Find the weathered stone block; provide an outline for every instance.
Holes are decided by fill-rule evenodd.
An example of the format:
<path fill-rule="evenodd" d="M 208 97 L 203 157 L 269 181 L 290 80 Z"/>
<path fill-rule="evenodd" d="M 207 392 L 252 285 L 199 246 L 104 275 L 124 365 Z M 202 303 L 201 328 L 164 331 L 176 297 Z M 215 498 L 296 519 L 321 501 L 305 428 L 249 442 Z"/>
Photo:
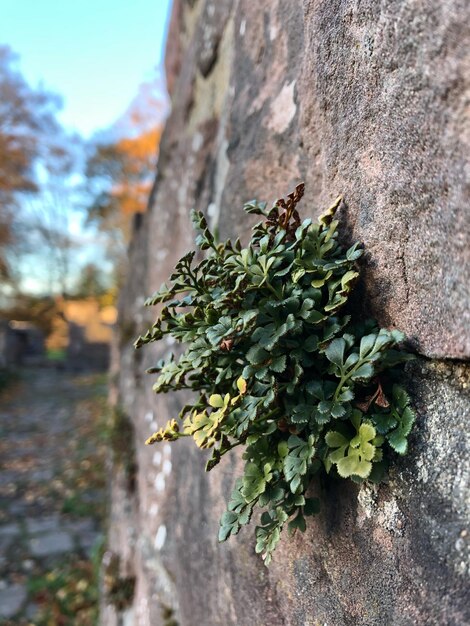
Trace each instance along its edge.
<path fill-rule="evenodd" d="M 200 36 L 211 3 L 175 1 L 169 50 L 173 105 L 161 146 L 157 179 L 150 208 L 132 243 L 130 279 L 121 296 L 120 322 L 136 336 L 155 315 L 142 307 L 143 301 L 171 273 L 174 263 L 190 246 L 189 208 L 203 209 L 224 236 L 246 236 L 251 224 L 241 210 L 243 202 L 254 197 L 274 201 L 301 180 L 306 181 L 305 216 L 313 217 L 341 192 L 346 197 L 343 237 L 364 241 L 367 251 L 362 298 L 366 311 L 388 327 L 398 327 L 408 335 L 419 358 L 406 372 L 418 417 L 408 457 L 398 460 L 386 483 L 375 489 L 331 481 L 323 486 L 324 509 L 304 534 L 283 541 L 269 570 L 254 555 L 251 528 L 225 545 L 216 544 L 217 522 L 241 465 L 240 458 L 225 459 L 220 471 L 206 476 L 202 455 L 187 442 L 151 448 L 142 445 L 148 435 L 176 414 L 182 398 L 152 396 L 150 379 L 142 373 L 171 347 L 166 344 L 135 353 L 128 338 L 122 342 L 117 372 L 119 401 L 134 422 L 138 472 L 134 495 L 116 476 L 111 527 L 111 549 L 119 551 L 138 579 L 133 607 L 136 625 L 164 625 L 168 609 L 180 626 L 258 624 L 297 626 L 405 626 L 431 624 L 459 625 L 470 622 L 467 601 L 469 490 L 469 381 L 468 244 L 469 44 L 469 9 L 461 0 L 418 2 L 396 0 L 386 3 L 331 0 L 218 3 L 210 26 L 212 51 L 204 52 Z"/>

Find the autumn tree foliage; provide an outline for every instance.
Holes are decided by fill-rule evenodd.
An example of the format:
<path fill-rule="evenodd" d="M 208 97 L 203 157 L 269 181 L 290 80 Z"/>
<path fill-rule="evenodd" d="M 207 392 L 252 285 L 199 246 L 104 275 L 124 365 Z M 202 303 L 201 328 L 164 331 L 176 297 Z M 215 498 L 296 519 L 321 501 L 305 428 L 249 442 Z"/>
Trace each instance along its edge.
<path fill-rule="evenodd" d="M 97 146 L 87 165 L 87 176 L 97 182 L 101 187 L 89 208 L 89 218 L 107 230 L 111 228 L 120 230 L 120 234 L 127 241 L 129 234 L 130 219 L 133 214 L 144 212 L 146 208 L 156 166 L 157 150 L 161 132 L 160 127 L 155 127 L 133 137 L 120 139 L 114 143 L 101 144 Z"/>
<path fill-rule="evenodd" d="M 121 266 L 130 236 L 133 216 L 146 210 L 150 193 L 154 179 L 166 102 L 160 79 L 157 78 L 142 85 L 136 97 L 125 114 L 107 134 L 95 141 L 87 162 L 86 173 L 91 200 L 88 209 L 89 221 L 95 222 L 107 238 L 110 255 L 116 266 Z"/>
<path fill-rule="evenodd" d="M 40 89 L 30 87 L 16 66 L 17 58 L 7 46 L 0 46 L 0 277 L 4 280 L 10 278 L 12 269 L 9 254 L 19 242 L 19 233 L 15 226 L 15 214 L 18 208 L 18 194 L 34 194 L 39 191 L 36 168 L 41 159 L 53 158 L 59 148 L 53 140 L 56 136 L 59 128 L 55 118 L 55 113 L 59 104 L 58 98 Z"/>
<path fill-rule="evenodd" d="M 34 165 L 37 159 L 52 147 L 46 138 L 57 131 L 57 124 L 54 115 L 59 103 L 58 99 L 47 92 L 31 88 L 16 67 L 16 57 L 9 48 L 0 46 L 0 196 L 2 204 L 11 199 L 14 193 L 20 191 L 37 191 L 37 186 Z"/>

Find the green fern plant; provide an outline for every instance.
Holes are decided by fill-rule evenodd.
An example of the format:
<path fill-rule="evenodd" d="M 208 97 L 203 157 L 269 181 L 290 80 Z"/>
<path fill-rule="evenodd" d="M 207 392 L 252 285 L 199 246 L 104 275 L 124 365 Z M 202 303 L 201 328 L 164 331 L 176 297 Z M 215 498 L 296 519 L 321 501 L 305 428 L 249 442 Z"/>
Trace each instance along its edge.
<path fill-rule="evenodd" d="M 240 240 L 217 243 L 202 213 L 192 211 L 192 221 L 198 233 L 196 244 L 201 253 L 190 252 L 178 262 L 168 285 L 164 284 L 145 304 L 162 306 L 160 316 L 150 329 L 136 341 L 136 348 L 169 335 L 186 347 L 180 357 L 171 356 L 147 371 L 159 374 L 153 389 L 158 393 L 186 389 L 197 393 L 190 404 L 183 407 L 180 414 L 148 439 L 146 444 L 192 437 L 199 448 L 212 450 L 206 469 L 211 471 L 227 452 L 242 445 L 245 470 L 237 482 L 220 522 L 219 541 L 224 541 L 250 522 L 255 507 L 263 510 L 256 528 L 256 549 L 268 564 L 285 525 L 290 532 L 306 530 L 305 517 L 319 513 L 319 499 L 305 495 L 313 477 L 324 472 L 357 481 L 380 481 L 386 467 L 387 449 L 402 455 L 407 452 L 407 439 L 415 418 L 407 394 L 397 382 L 394 367 L 412 357 L 398 347 L 405 337 L 397 330 L 379 329 L 373 320 L 355 319 L 346 305 L 359 275 L 357 262 L 363 252 L 357 243 L 345 251 L 338 242 L 336 213 L 341 197 L 315 224 L 309 219 L 301 222 L 297 208 L 305 187 L 301 185 L 285 199 L 279 199 L 271 210 L 254 200 L 245 206 L 246 212 L 262 216 L 247 247 L 242 247 Z"/>

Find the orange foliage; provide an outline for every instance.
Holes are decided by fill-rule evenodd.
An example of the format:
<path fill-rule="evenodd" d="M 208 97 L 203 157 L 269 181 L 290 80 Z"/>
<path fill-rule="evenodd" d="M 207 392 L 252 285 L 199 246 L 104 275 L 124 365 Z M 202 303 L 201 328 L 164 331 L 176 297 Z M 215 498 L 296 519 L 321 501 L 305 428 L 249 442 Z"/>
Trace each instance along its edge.
<path fill-rule="evenodd" d="M 87 163 L 86 172 L 91 199 L 91 203 L 88 209 L 89 220 L 95 222 L 106 237 L 108 256 L 113 261 L 118 275 L 122 275 L 132 228 L 133 216 L 146 210 L 156 171 L 159 144 L 162 131 L 166 102 L 164 87 L 157 76 L 155 80 L 142 84 L 135 98 L 122 118 L 114 125 L 109 134 L 117 137 L 115 141 L 111 140 L 95 144 Z"/>
<path fill-rule="evenodd" d="M 105 229 L 109 228 L 111 222 L 115 224 L 121 222 L 120 217 L 129 217 L 136 213 L 144 212 L 146 208 L 155 173 L 159 142 L 162 128 L 158 126 L 131 137 L 122 138 L 114 144 L 99 145 L 88 163 L 87 172 L 89 178 L 106 181 L 106 190 L 98 194 L 89 210 L 90 218 L 98 221 Z"/>
<path fill-rule="evenodd" d="M 155 170 L 157 157 L 157 150 L 161 134 L 161 128 L 155 128 L 136 137 L 122 139 L 116 145 L 116 151 L 123 163 L 121 180 L 117 180 L 113 186 L 111 193 L 115 198 L 122 213 L 128 215 L 145 211 Z"/>

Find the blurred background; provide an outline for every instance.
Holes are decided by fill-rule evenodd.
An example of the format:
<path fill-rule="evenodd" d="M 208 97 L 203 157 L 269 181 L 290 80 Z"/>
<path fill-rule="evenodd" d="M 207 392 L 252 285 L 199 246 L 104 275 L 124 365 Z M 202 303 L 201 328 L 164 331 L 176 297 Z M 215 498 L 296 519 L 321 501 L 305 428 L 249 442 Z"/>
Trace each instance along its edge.
<path fill-rule="evenodd" d="M 160 133 L 168 108 L 161 64 L 170 0 L 141 0 L 135 3 L 98 2 L 60 3 L 56 0 L 37 1 L 20 2 L 3 1 L 1 5 L 0 58 L 0 190 L 1 213 L 0 304 L 3 321 L 0 362 L 19 362 L 39 351 L 43 339 L 47 355 L 59 360 L 73 345 L 71 334 L 79 335 L 79 326 L 92 343 L 106 343 L 117 288 L 125 270 L 125 256 L 131 221 L 136 213 L 144 211 L 154 176 Z M 4 349 L 8 342 L 16 343 L 16 350 Z"/>
<path fill-rule="evenodd" d="M 55 0 L 1 0 L 0 5 L 0 517 L 0 624 L 94 624 L 97 617 L 97 572 L 106 513 L 105 452 L 110 435 L 106 415 L 106 378 L 118 291 L 126 273 L 126 251 L 134 217 L 145 210 L 154 178 L 160 136 L 169 107 L 162 64 L 171 0 L 98 1 L 62 2 Z"/>

